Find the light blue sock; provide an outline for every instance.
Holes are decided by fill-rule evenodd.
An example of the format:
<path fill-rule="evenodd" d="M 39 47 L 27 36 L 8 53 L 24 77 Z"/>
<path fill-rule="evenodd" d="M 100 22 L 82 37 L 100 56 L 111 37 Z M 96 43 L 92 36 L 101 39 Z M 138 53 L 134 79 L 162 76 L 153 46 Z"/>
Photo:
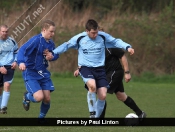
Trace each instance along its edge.
<path fill-rule="evenodd" d="M 46 115 L 50 107 L 50 103 L 46 104 L 43 102 L 41 104 L 39 117 L 37 118 L 44 118 Z"/>
<path fill-rule="evenodd" d="M 26 99 L 31 101 L 32 102 L 36 103 L 37 102 L 33 96 L 33 94 L 28 92 L 26 95 Z"/>
<path fill-rule="evenodd" d="M 1 94 L 0 99 L 0 108 L 1 108 L 2 96 Z"/>
<path fill-rule="evenodd" d="M 8 101 L 9 101 L 10 93 L 10 92 L 3 91 L 2 100 L 1 104 L 1 108 L 6 107 L 7 107 Z"/>
<path fill-rule="evenodd" d="M 98 118 L 99 118 L 104 108 L 105 102 L 105 100 L 99 100 L 98 98 L 96 105 L 96 113 L 95 117 Z"/>
<path fill-rule="evenodd" d="M 93 92 L 89 92 L 88 90 L 87 96 L 87 100 L 89 111 L 90 112 L 94 112 L 95 110 L 96 104 L 95 106 L 96 100 L 96 93 Z"/>

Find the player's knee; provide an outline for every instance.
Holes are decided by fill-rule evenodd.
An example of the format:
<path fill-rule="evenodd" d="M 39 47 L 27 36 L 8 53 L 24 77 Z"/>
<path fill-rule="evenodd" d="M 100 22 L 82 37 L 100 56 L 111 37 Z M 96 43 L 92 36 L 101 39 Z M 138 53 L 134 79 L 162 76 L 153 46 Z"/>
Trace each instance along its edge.
<path fill-rule="evenodd" d="M 50 101 L 50 96 L 46 96 L 48 97 L 44 97 L 43 102 L 45 103 L 49 103 Z"/>
<path fill-rule="evenodd" d="M 121 92 L 118 92 L 116 95 L 117 99 L 123 102 L 125 101 L 127 96 L 125 96 L 127 95 Z"/>
<path fill-rule="evenodd" d="M 35 95 L 34 97 L 37 102 L 39 102 L 43 100 L 44 98 L 44 96 L 42 95 Z"/>
<path fill-rule="evenodd" d="M 106 93 L 100 93 L 98 96 L 99 99 L 101 100 L 105 100 L 106 98 Z"/>
<path fill-rule="evenodd" d="M 6 82 L 4 84 L 4 91 L 9 92 L 10 90 L 10 83 Z"/>
<path fill-rule="evenodd" d="M 94 86 L 90 86 L 88 87 L 90 92 L 96 92 L 96 87 Z"/>

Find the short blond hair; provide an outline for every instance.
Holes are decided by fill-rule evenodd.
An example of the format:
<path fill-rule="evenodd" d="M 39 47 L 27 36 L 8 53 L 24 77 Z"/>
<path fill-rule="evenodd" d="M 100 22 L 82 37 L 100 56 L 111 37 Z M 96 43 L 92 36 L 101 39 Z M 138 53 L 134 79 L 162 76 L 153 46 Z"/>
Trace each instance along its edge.
<path fill-rule="evenodd" d="M 55 23 L 53 21 L 49 20 L 46 20 L 42 22 L 41 27 L 41 31 L 43 29 L 47 29 L 51 26 L 55 26 Z"/>

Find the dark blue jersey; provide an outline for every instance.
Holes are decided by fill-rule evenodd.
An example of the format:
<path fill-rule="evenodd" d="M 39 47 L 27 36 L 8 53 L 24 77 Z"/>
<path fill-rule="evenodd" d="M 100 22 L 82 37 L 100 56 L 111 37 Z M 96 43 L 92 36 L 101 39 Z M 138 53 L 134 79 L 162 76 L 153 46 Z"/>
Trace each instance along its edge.
<path fill-rule="evenodd" d="M 43 54 L 43 51 L 47 49 L 50 51 L 54 50 L 55 46 L 54 42 L 51 40 L 50 40 L 47 42 L 42 35 L 43 34 L 37 34 L 39 35 L 34 36 L 30 39 L 23 45 L 21 47 L 18 52 L 17 57 L 17 62 L 18 64 L 23 63 L 25 63 L 27 69 L 33 69 L 39 71 L 44 70 L 48 67 L 48 63 Z M 59 56 L 59 55 L 55 56 L 54 57 L 52 60 L 56 60 Z"/>

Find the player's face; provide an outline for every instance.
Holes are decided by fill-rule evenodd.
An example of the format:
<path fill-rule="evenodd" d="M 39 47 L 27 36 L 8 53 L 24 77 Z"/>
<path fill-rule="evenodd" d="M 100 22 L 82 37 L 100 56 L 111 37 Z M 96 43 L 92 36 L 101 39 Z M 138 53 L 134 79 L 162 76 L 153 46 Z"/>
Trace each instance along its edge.
<path fill-rule="evenodd" d="M 7 39 L 8 35 L 8 28 L 2 27 L 1 27 L 0 32 L 0 39 L 5 40 Z"/>
<path fill-rule="evenodd" d="M 98 33 L 98 29 L 96 30 L 92 29 L 89 31 L 87 30 L 88 35 L 91 39 L 95 39 L 97 37 Z"/>
<path fill-rule="evenodd" d="M 55 31 L 55 26 L 51 26 L 47 29 L 43 29 L 42 36 L 43 34 L 43 36 L 46 40 L 50 40 L 54 35 Z"/>

